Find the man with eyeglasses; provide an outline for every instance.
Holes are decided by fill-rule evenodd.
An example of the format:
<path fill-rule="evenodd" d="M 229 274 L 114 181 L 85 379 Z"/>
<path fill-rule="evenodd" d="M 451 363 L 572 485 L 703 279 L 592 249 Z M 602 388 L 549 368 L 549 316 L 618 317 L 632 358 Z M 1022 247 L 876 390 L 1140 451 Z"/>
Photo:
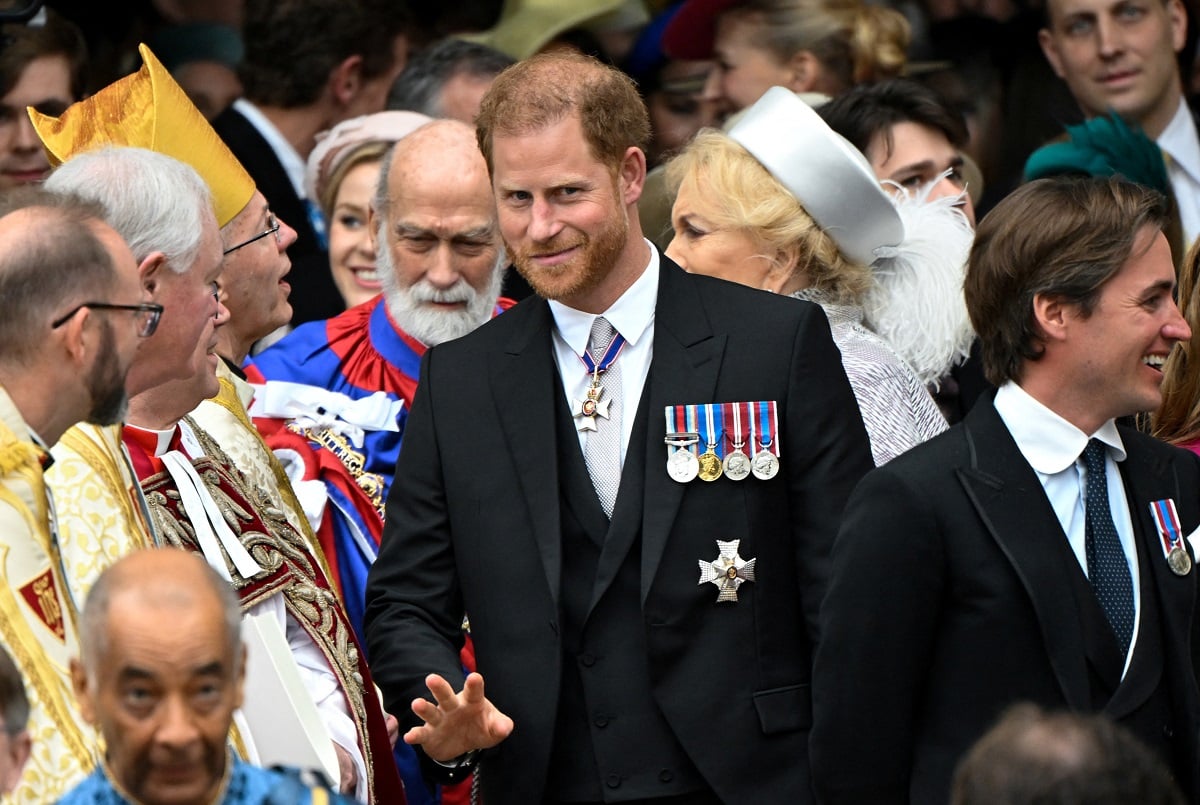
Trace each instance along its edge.
<path fill-rule="evenodd" d="M 70 587 L 57 560 L 59 533 L 53 497 L 42 474 L 51 461 L 48 450 L 78 421 L 105 427 L 121 420 L 127 406 L 125 379 L 144 334 L 151 332 L 162 308 L 145 302 L 135 259 L 121 237 L 101 219 L 99 210 L 74 198 L 31 189 L 0 196 L 0 568 L 4 576 L 0 589 L 0 645 L 18 658 L 22 675 L 31 682 L 28 734 L 38 748 L 20 776 L 19 789 L 22 802 L 52 802 L 91 770 L 95 738 L 79 719 L 64 663 L 78 650 Z"/>

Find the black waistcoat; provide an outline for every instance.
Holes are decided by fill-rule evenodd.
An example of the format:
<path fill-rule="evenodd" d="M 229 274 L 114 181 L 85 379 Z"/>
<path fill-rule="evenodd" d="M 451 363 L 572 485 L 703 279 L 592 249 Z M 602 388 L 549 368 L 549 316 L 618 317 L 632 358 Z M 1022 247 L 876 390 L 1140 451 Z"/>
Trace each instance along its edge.
<path fill-rule="evenodd" d="M 648 380 L 629 443 L 612 522 L 604 515 L 586 467 L 573 420 L 565 405 L 556 406 L 559 476 L 561 481 L 563 558 L 561 585 L 563 673 L 546 799 L 550 801 L 618 801 L 678 795 L 704 788 L 703 780 L 689 760 L 653 699 L 640 597 L 640 565 L 648 390 Z"/>

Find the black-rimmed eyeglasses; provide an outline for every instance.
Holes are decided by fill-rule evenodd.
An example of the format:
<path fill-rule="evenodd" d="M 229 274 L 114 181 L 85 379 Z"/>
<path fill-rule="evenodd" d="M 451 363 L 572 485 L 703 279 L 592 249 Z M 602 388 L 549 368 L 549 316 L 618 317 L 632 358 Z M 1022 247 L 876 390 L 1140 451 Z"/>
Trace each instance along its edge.
<path fill-rule="evenodd" d="M 223 255 L 227 255 L 233 252 L 270 235 L 275 235 L 277 244 L 281 244 L 282 240 L 279 234 L 281 223 L 273 213 L 269 213 L 267 219 L 268 229 L 234 246 L 227 248 L 223 251 Z"/>
<path fill-rule="evenodd" d="M 92 301 L 81 304 L 52 323 L 52 329 L 57 329 L 68 321 L 84 308 L 88 308 L 96 310 L 123 310 L 137 313 L 138 333 L 140 337 L 149 337 L 155 332 L 164 309 L 162 305 L 154 303 L 124 304 L 114 304 Z"/>

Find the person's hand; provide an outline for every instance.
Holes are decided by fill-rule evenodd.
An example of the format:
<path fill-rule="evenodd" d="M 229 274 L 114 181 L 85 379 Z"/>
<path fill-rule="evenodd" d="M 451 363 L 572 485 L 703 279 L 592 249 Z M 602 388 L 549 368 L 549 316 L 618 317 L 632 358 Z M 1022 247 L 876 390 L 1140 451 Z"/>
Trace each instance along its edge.
<path fill-rule="evenodd" d="M 435 673 L 426 677 L 426 684 L 437 704 L 418 698 L 412 704 L 412 711 L 424 721 L 423 725 L 410 729 L 404 736 L 405 742 L 411 745 L 420 745 L 425 753 L 434 761 L 449 762 L 471 750 L 491 748 L 504 740 L 513 730 L 513 721 L 494 706 L 484 695 L 484 680 L 480 674 L 472 673 L 466 678 L 462 692 L 456 693 L 447 681 Z"/>
<path fill-rule="evenodd" d="M 399 737 L 399 723 L 397 718 L 390 714 L 384 712 L 385 718 L 385 723 L 389 741 L 393 750 Z"/>
<path fill-rule="evenodd" d="M 353 759 L 347 750 L 335 742 L 333 744 L 337 758 L 339 770 L 339 793 L 352 797 L 355 792 L 358 780 L 358 773 Z"/>

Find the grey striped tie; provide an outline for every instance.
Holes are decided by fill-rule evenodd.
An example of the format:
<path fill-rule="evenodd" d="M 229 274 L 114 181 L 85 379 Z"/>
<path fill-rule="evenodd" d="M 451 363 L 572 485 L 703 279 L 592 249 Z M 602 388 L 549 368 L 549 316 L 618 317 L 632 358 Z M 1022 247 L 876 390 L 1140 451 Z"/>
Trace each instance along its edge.
<path fill-rule="evenodd" d="M 596 417 L 597 430 L 586 432 L 585 445 L 585 462 L 595 490 L 606 515 L 611 519 L 619 487 L 621 474 L 622 400 L 620 365 L 615 361 L 600 375 L 603 391 L 601 399 L 609 401 L 609 418 Z M 597 317 L 593 323 L 588 344 L 588 350 L 594 362 L 599 365 L 616 334 L 615 328 L 603 317 Z"/>

